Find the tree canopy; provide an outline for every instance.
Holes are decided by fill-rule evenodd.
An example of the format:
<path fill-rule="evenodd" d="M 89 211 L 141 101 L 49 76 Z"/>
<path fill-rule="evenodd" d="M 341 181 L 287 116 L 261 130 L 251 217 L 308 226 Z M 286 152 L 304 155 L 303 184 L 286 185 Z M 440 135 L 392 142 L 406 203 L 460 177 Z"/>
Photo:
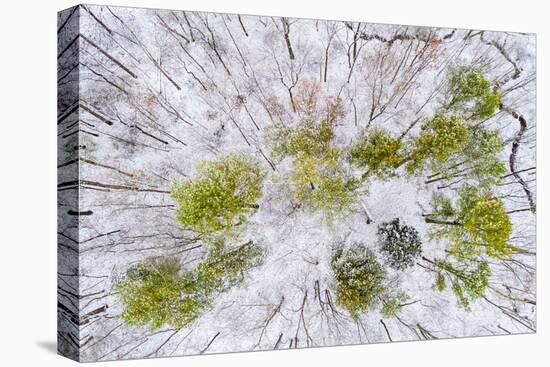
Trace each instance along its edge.
<path fill-rule="evenodd" d="M 482 70 L 478 67 L 462 66 L 458 66 L 449 69 L 448 77 L 452 98 L 448 108 L 457 109 L 464 108 L 470 102 L 474 104 L 474 109 L 475 113 L 479 118 L 484 119 L 492 116 L 500 105 L 500 94 L 496 89 L 492 89 L 490 83 L 486 78 Z"/>
<path fill-rule="evenodd" d="M 202 312 L 209 304 L 209 300 L 197 286 L 195 275 L 191 272 L 180 273 L 181 269 L 179 261 L 173 257 L 159 260 L 149 261 L 138 264 L 128 270 L 124 279 L 117 284 L 116 288 L 123 307 L 123 311 L 120 317 L 127 325 L 140 326 L 149 324 L 150 329 L 154 330 L 167 325 L 177 328 L 181 328 L 191 323 L 199 317 Z"/>
<path fill-rule="evenodd" d="M 459 115 L 448 115 L 438 114 L 426 120 L 422 125 L 420 133 L 411 143 L 411 150 L 407 167 L 408 173 L 416 173 L 420 171 L 424 168 L 426 163 L 433 165 L 443 164 L 449 159 L 452 154 L 463 150 L 468 140 L 468 126 Z"/>
<path fill-rule="evenodd" d="M 292 158 L 292 171 L 289 178 L 294 190 L 294 199 L 311 212 L 324 212 L 329 219 L 343 212 L 351 206 L 356 200 L 356 191 L 359 186 L 360 182 L 348 172 L 341 149 L 333 145 L 334 134 L 330 123 L 323 119 L 315 122 L 310 119 L 302 119 L 295 127 L 277 126 L 272 127 L 268 136 L 271 144 L 273 155 L 280 159 L 287 157 Z"/>
<path fill-rule="evenodd" d="M 390 318 L 395 317 L 405 304 L 410 298 L 406 293 L 402 292 L 398 292 L 395 296 L 387 298 L 383 300 L 383 305 L 381 311 L 382 315 L 386 318 Z"/>
<path fill-rule="evenodd" d="M 215 295 L 241 283 L 244 279 L 245 273 L 251 268 L 260 264 L 263 252 L 259 246 L 251 241 L 232 249 L 226 249 L 221 242 L 211 248 L 205 260 L 192 270 L 183 270 L 178 259 L 171 257 L 144 261 L 130 268 L 123 279 L 115 286 L 123 307 L 123 311 L 120 317 L 127 325 L 141 326 L 148 325 L 153 330 L 166 326 L 180 329 L 191 324 L 203 313 L 209 308 Z"/>
<path fill-rule="evenodd" d="M 212 161 L 202 161 L 197 167 L 199 175 L 196 179 L 173 185 L 171 195 L 178 205 L 177 221 L 187 228 L 202 233 L 209 233 L 222 230 L 227 230 L 236 224 L 245 221 L 247 215 L 253 213 L 258 207 L 257 202 L 262 194 L 262 184 L 265 174 L 258 161 L 253 157 L 239 153 L 232 153 Z"/>
<path fill-rule="evenodd" d="M 439 226 L 432 232 L 438 237 L 444 236 L 451 240 L 452 246 L 449 251 L 461 257 L 471 257 L 483 252 L 494 258 L 505 258 L 513 253 L 514 247 L 508 243 L 512 230 L 512 225 L 509 217 L 500 199 L 496 198 L 491 192 L 481 191 L 477 188 L 469 186 L 460 190 L 459 197 L 456 203 L 440 195 L 434 197 L 432 204 L 433 212 L 427 216 L 426 222 L 446 226 Z"/>
<path fill-rule="evenodd" d="M 363 176 L 375 175 L 381 178 L 394 176 L 396 170 L 399 166 L 403 158 L 402 143 L 399 139 L 392 137 L 386 130 L 379 128 L 364 129 L 352 146 L 350 152 L 350 161 L 359 168 L 368 169 Z"/>
<path fill-rule="evenodd" d="M 469 128 L 468 139 L 463 149 L 450 156 L 448 160 L 444 162 L 434 164 L 432 168 L 436 173 L 430 176 L 427 183 L 437 182 L 443 180 L 453 181 L 460 180 L 467 184 L 476 185 L 485 188 L 489 188 L 500 181 L 506 169 L 504 163 L 499 159 L 498 155 L 503 149 L 504 144 L 498 131 L 494 130 L 488 130 L 482 126 L 476 126 Z"/>
<path fill-rule="evenodd" d="M 435 288 L 439 291 L 444 291 L 447 287 L 447 281 L 450 282 L 451 289 L 457 299 L 460 306 L 468 310 L 471 302 L 484 296 L 491 273 L 490 267 L 486 261 L 475 262 L 461 261 L 454 265 L 448 260 L 437 260 L 431 263 L 437 268 L 438 274 L 436 279 Z"/>
<path fill-rule="evenodd" d="M 509 217 L 501 201 L 488 192 L 483 193 L 472 187 L 467 187 L 462 190 L 460 194 L 459 207 L 459 215 L 465 230 L 468 234 L 466 245 L 476 248 L 483 248 L 490 257 L 507 257 L 512 253 L 513 247 L 508 243 L 512 230 L 512 225 Z"/>
<path fill-rule="evenodd" d="M 391 221 L 382 223 L 378 227 L 377 235 L 378 234 L 381 251 L 384 255 L 388 265 L 397 270 L 403 270 L 414 264 L 414 259 L 420 255 L 422 250 L 422 243 L 418 231 L 412 226 L 400 224 L 400 218 L 395 218 Z"/>
<path fill-rule="evenodd" d="M 355 243 L 347 250 L 339 248 L 334 251 L 331 262 L 331 267 L 337 283 L 336 298 L 337 304 L 347 310 L 354 319 L 358 319 L 360 314 L 376 304 L 379 298 L 386 290 L 386 272 L 382 265 L 378 262 L 374 252 L 361 243 Z"/>
<path fill-rule="evenodd" d="M 280 124 L 271 126 L 267 134 L 268 139 L 274 156 L 280 159 L 287 156 L 298 157 L 314 157 L 321 158 L 325 156 L 327 152 L 331 147 L 331 143 L 334 136 L 332 126 L 327 120 L 323 119 L 316 122 L 308 118 L 302 118 L 295 128 Z"/>

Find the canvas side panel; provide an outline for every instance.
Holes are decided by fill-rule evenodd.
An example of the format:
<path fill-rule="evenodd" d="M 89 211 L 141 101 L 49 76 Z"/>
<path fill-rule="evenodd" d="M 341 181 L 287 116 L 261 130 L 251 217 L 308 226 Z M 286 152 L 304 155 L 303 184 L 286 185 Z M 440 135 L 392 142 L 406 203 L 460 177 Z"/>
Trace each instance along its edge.
<path fill-rule="evenodd" d="M 80 147 L 79 104 L 79 28 L 80 10 L 78 6 L 58 12 L 58 87 L 57 91 L 58 129 L 58 272 L 58 325 L 57 336 L 58 353 L 73 360 L 79 360 L 81 345 L 79 307 L 80 309 L 79 264 L 79 152 Z"/>
<path fill-rule="evenodd" d="M 120 311 L 117 307 L 115 285 L 120 274 L 120 266 L 139 259 L 133 251 L 121 252 L 136 241 L 127 230 L 128 225 L 136 222 L 137 210 L 128 210 L 126 203 L 140 204 L 142 196 L 153 196 L 151 192 L 145 193 L 139 190 L 141 182 L 133 170 L 140 165 L 133 158 L 133 151 L 140 142 L 134 135 L 140 131 L 135 127 L 140 121 L 136 115 L 136 120 L 119 119 L 121 111 L 116 109 L 119 101 L 137 97 L 131 93 L 137 77 L 130 51 L 120 45 L 120 38 L 117 32 L 123 27 L 114 15 L 124 12 L 123 8 L 109 9 L 103 6 L 80 5 L 80 80 L 79 84 L 80 104 L 80 229 L 80 285 L 82 301 L 80 310 L 81 340 L 83 346 L 79 358 L 82 363 L 115 359 L 127 352 L 127 348 L 134 348 L 134 337 L 127 335 L 119 317 Z M 130 343 L 122 348 L 117 340 Z M 147 220 L 141 220 L 142 225 L 147 225 Z"/>

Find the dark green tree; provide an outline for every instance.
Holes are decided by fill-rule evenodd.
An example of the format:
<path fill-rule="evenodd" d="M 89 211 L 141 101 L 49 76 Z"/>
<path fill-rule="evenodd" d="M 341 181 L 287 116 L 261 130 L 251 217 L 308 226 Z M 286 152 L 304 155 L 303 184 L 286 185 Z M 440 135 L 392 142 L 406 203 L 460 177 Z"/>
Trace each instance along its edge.
<path fill-rule="evenodd" d="M 374 253 L 364 245 L 359 243 L 355 243 L 347 250 L 339 248 L 334 251 L 331 262 L 331 267 L 337 283 L 336 300 L 337 304 L 347 310 L 354 319 L 358 319 L 360 314 L 366 311 L 376 305 L 380 298 L 386 291 L 386 271 L 378 261 Z"/>
<path fill-rule="evenodd" d="M 414 259 L 420 255 L 422 250 L 422 243 L 418 231 L 412 226 L 401 224 L 399 218 L 394 218 L 392 221 L 383 223 L 378 226 L 378 234 L 380 249 L 385 258 L 387 264 L 392 268 L 399 270 L 403 270 L 414 264 Z"/>

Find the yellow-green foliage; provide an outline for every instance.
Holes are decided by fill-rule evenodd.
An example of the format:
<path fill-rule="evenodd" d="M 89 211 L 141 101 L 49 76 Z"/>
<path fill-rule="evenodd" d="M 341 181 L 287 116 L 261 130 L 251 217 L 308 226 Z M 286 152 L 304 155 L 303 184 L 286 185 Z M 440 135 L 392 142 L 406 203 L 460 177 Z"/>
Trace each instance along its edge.
<path fill-rule="evenodd" d="M 436 192 L 432 197 L 431 206 L 433 211 L 433 215 L 442 218 L 447 219 L 452 218 L 456 215 L 456 211 L 451 200 L 444 195 Z"/>
<path fill-rule="evenodd" d="M 274 125 L 268 130 L 267 137 L 270 143 L 273 155 L 278 158 L 283 158 L 287 156 L 300 157 L 308 156 L 309 157 L 322 157 L 331 146 L 331 142 L 334 136 L 331 124 L 326 120 L 322 119 L 316 123 L 308 119 L 302 119 L 297 127 L 293 128 L 281 125 Z"/>
<path fill-rule="evenodd" d="M 512 254 L 513 248 L 508 242 L 512 231 L 512 224 L 501 200 L 495 197 L 490 193 L 479 193 L 475 188 L 467 187 L 461 191 L 461 197 L 459 203 L 461 220 L 465 229 L 469 235 L 467 239 L 468 245 L 475 248 L 484 248 L 488 256 L 497 258 L 506 257 Z"/>
<path fill-rule="evenodd" d="M 469 311 L 470 302 L 475 300 L 484 296 L 491 273 L 490 267 L 486 261 L 476 262 L 474 266 L 461 262 L 457 265 L 452 265 L 449 261 L 436 260 L 435 265 L 439 270 L 435 286 L 438 291 L 443 291 L 446 287 L 446 279 L 450 281 L 452 291 L 455 295 L 460 306 Z"/>
<path fill-rule="evenodd" d="M 471 168 L 468 174 L 477 180 L 478 184 L 485 187 L 489 187 L 499 182 L 501 176 L 505 173 L 506 169 L 504 163 L 498 158 L 498 154 L 504 149 L 504 143 L 497 130 L 487 130 L 481 127 L 471 128 L 469 141 L 464 150 L 464 159 Z"/>
<path fill-rule="evenodd" d="M 410 299 L 408 295 L 403 292 L 399 292 L 396 296 L 385 299 L 381 310 L 382 314 L 385 318 L 391 318 L 396 316 L 406 302 Z"/>
<path fill-rule="evenodd" d="M 180 265 L 178 260 L 171 258 L 141 263 L 130 269 L 123 280 L 119 282 L 116 288 L 120 300 L 123 306 L 123 311 L 120 317 L 126 324 L 134 326 L 141 326 L 149 324 L 152 331 L 166 325 L 170 325 L 176 328 L 181 328 L 193 322 L 209 304 L 209 300 L 197 287 L 195 276 L 190 271 L 180 275 Z"/>
<path fill-rule="evenodd" d="M 182 271 L 179 261 L 174 258 L 167 258 L 142 262 L 128 270 L 125 277 L 117 284 L 116 289 L 123 308 L 121 318 L 127 325 L 140 326 L 148 325 L 153 330 L 166 326 L 180 329 L 191 324 L 210 307 L 216 294 L 223 292 L 240 283 L 244 280 L 246 273 L 251 267 L 259 265 L 262 259 L 262 249 L 251 241 L 232 250 L 225 249 L 222 242 L 212 246 L 205 260 L 192 271 Z"/>
<path fill-rule="evenodd" d="M 352 177 L 347 175 L 340 165 L 339 158 L 341 153 L 335 148 L 330 148 L 324 157 L 319 159 L 306 156 L 296 159 L 293 163 L 294 169 L 290 176 L 290 181 L 295 187 L 295 197 L 297 201 L 301 203 L 309 210 L 313 212 L 318 211 L 322 211 L 326 213 L 328 217 L 344 212 L 347 208 L 355 202 L 355 196 L 354 192 L 360 183 Z"/>
<path fill-rule="evenodd" d="M 498 154 L 503 150 L 504 144 L 498 131 L 488 130 L 481 126 L 469 127 L 468 139 L 463 149 L 455 154 L 447 161 L 441 164 L 434 164 L 431 169 L 439 173 L 435 175 L 437 181 L 442 179 L 449 180 L 455 180 L 460 177 L 463 182 L 479 186 L 479 187 L 488 188 L 499 182 L 506 169 L 504 163 L 499 159 Z"/>
<path fill-rule="evenodd" d="M 195 271 L 202 290 L 207 294 L 211 294 L 217 291 L 224 291 L 244 281 L 247 270 L 260 264 L 263 259 L 263 253 L 262 249 L 251 241 L 250 241 L 229 252 L 220 245 L 212 247 L 205 260 L 196 267 Z"/>
<path fill-rule="evenodd" d="M 350 161 L 359 168 L 368 169 L 363 176 L 375 175 L 381 178 L 390 177 L 394 175 L 396 170 L 403 159 L 402 144 L 400 140 L 392 137 L 388 132 L 380 128 L 372 128 L 363 130 L 353 145 L 350 152 Z"/>
<path fill-rule="evenodd" d="M 200 175 L 195 179 L 179 184 L 175 184 L 172 189 L 171 195 L 178 205 L 177 220 L 186 228 L 202 233 L 209 233 L 222 230 L 227 230 L 236 224 L 246 220 L 246 215 L 253 213 L 257 208 L 257 201 L 261 197 L 262 183 L 265 175 L 258 161 L 254 158 L 245 154 L 233 153 L 211 161 L 203 161 L 196 167 Z"/>
<path fill-rule="evenodd" d="M 438 273 L 436 277 L 436 280 L 434 284 L 434 288 L 438 291 L 441 292 L 446 289 L 446 284 L 445 277 L 440 273 Z"/>
<path fill-rule="evenodd" d="M 324 119 L 315 124 L 308 120 L 304 120 L 290 137 L 289 142 L 289 154 L 295 156 L 323 156 L 330 147 L 330 144 L 334 136 L 330 123 Z"/>
<path fill-rule="evenodd" d="M 449 82 L 452 99 L 449 105 L 450 108 L 464 108 L 467 103 L 472 102 L 474 103 L 476 113 L 479 118 L 484 119 L 492 116 L 500 105 L 500 95 L 498 91 L 491 89 L 490 83 L 486 78 L 481 69 L 477 67 L 462 67 L 449 68 Z"/>
<path fill-rule="evenodd" d="M 294 128 L 277 126 L 271 129 L 268 136 L 271 144 L 273 155 L 278 158 L 292 157 L 292 170 L 289 180 L 293 187 L 295 199 L 311 212 L 323 211 L 329 218 L 345 211 L 356 199 L 355 191 L 359 185 L 359 181 L 347 173 L 341 150 L 331 144 L 334 137 L 331 124 L 324 120 L 314 122 L 305 118 Z"/>
<path fill-rule="evenodd" d="M 452 154 L 463 150 L 468 140 L 469 135 L 468 127 L 458 115 L 447 115 L 437 114 L 424 122 L 421 127 L 421 131 L 418 137 L 413 140 L 407 168 L 409 173 L 415 173 L 421 171 L 427 162 L 433 165 L 441 164 L 447 161 Z"/>
<path fill-rule="evenodd" d="M 496 90 L 493 91 L 482 96 L 476 106 L 479 117 L 483 119 L 488 118 L 495 114 L 495 113 L 500 107 L 501 102 L 501 98 L 500 93 Z"/>
<path fill-rule="evenodd" d="M 468 185 L 460 191 L 457 205 L 453 205 L 450 200 L 440 196 L 435 196 L 432 204 L 433 212 L 426 221 L 434 223 L 435 217 L 437 226 L 433 233 L 436 237 L 448 237 L 452 244 L 449 253 L 461 258 L 474 258 L 484 253 L 493 258 L 505 258 L 512 254 L 515 248 L 508 243 L 512 230 L 512 224 L 501 200 L 493 196 L 490 192 L 482 191 Z"/>
<path fill-rule="evenodd" d="M 331 262 L 331 267 L 337 283 L 336 300 L 337 304 L 347 310 L 354 319 L 358 319 L 361 313 L 366 311 L 377 303 L 378 298 L 386 292 L 386 271 L 378 261 L 374 253 L 362 244 L 356 243 L 351 246 L 349 250 L 337 249 L 333 254 Z"/>

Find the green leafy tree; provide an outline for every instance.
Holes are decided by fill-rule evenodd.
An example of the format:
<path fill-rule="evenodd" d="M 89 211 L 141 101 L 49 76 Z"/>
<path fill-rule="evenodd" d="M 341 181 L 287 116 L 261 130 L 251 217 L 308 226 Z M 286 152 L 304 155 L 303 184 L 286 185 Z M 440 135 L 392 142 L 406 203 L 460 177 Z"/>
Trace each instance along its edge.
<path fill-rule="evenodd" d="M 330 158 L 328 154 L 321 160 L 308 157 L 301 158 L 294 161 L 294 169 L 290 176 L 290 182 L 295 186 L 295 199 L 302 204 L 311 212 L 321 211 L 331 218 L 346 211 L 352 204 L 356 202 L 356 189 L 359 187 L 360 181 L 351 176 L 347 175 L 340 165 L 338 157 Z M 334 151 L 339 157 L 339 151 Z"/>
<path fill-rule="evenodd" d="M 218 242 L 210 250 L 205 260 L 192 271 L 182 271 L 179 261 L 174 258 L 166 258 L 146 261 L 138 264 L 128 270 L 124 278 L 117 284 L 116 289 L 124 310 L 120 317 L 127 324 L 133 326 L 141 326 L 148 325 L 153 330 L 166 326 L 180 329 L 191 324 L 210 307 L 216 294 L 226 291 L 244 281 L 247 271 L 251 268 L 260 264 L 263 257 L 263 250 L 251 241 L 234 249 L 225 249 L 222 243 Z"/>
<path fill-rule="evenodd" d="M 265 175 L 258 161 L 254 158 L 245 154 L 233 153 L 211 161 L 203 161 L 197 167 L 200 176 L 193 180 L 173 185 L 171 195 L 178 205 L 177 220 L 186 228 L 202 233 L 210 233 L 222 230 L 228 230 L 235 225 L 246 221 L 246 216 L 253 213 L 258 207 L 257 203 L 262 193 L 262 183 Z"/>
<path fill-rule="evenodd" d="M 488 188 L 500 182 L 502 175 L 506 172 L 505 164 L 498 158 L 498 154 L 504 149 L 504 143 L 498 131 L 490 131 L 479 127 L 471 129 L 470 137 L 467 145 L 464 150 L 464 161 L 468 163 L 469 173 L 469 177 L 473 178 L 480 187 Z"/>
<path fill-rule="evenodd" d="M 380 178 L 386 178 L 394 176 L 396 170 L 403 160 L 402 143 L 399 139 L 392 137 L 386 130 L 379 128 L 374 128 L 370 129 L 366 129 L 361 133 L 356 141 L 352 146 L 350 152 L 350 162 L 358 167 L 366 170 L 363 176 L 364 178 L 371 175 L 375 175 Z"/>
<path fill-rule="evenodd" d="M 495 197 L 489 191 L 481 191 L 476 187 L 467 186 L 460 191 L 457 203 L 453 204 L 450 200 L 440 196 L 434 197 L 432 208 L 434 212 L 426 215 L 426 222 L 438 225 L 432 233 L 437 237 L 447 237 L 452 244 L 448 251 L 458 257 L 465 258 L 472 258 L 483 253 L 494 258 L 505 258 L 511 255 L 517 249 L 508 243 L 512 230 L 512 224 L 501 200 Z"/>
<path fill-rule="evenodd" d="M 490 83 L 486 78 L 481 69 L 477 67 L 470 67 L 461 66 L 450 68 L 448 74 L 450 90 L 452 97 L 448 107 L 452 109 L 463 109 L 469 103 L 473 103 L 475 112 L 479 118 L 484 119 L 492 116 L 500 106 L 500 94 L 496 89 L 492 89 Z"/>
<path fill-rule="evenodd" d="M 468 187 L 461 191 L 459 206 L 460 219 L 464 228 L 469 233 L 467 247 L 480 248 L 484 248 L 487 254 L 492 257 L 507 257 L 513 252 L 514 247 L 507 243 L 512 232 L 512 224 L 501 200 L 495 197 L 490 193 L 480 193 L 476 188 Z"/>
<path fill-rule="evenodd" d="M 426 183 L 432 183 L 444 180 L 449 181 L 455 181 L 460 179 L 464 183 L 474 185 L 485 188 L 489 188 L 500 181 L 502 176 L 505 172 L 505 164 L 498 158 L 498 154 L 503 150 L 504 144 L 498 131 L 487 130 L 481 126 L 476 126 L 469 129 L 467 142 L 462 150 L 450 156 L 448 160 L 440 164 L 435 164 L 432 168 L 436 173 L 430 176 Z"/>
<path fill-rule="evenodd" d="M 225 291 L 243 282 L 248 270 L 261 264 L 263 260 L 263 253 L 262 248 L 257 245 L 252 240 L 232 250 L 227 250 L 224 246 L 220 245 L 213 246 L 209 252 L 205 260 L 196 267 L 195 272 L 200 289 L 207 294 Z"/>
<path fill-rule="evenodd" d="M 423 169 L 427 163 L 433 167 L 447 162 L 453 153 L 463 151 L 468 141 L 468 127 L 458 115 L 448 115 L 438 114 L 426 120 L 422 125 L 420 135 L 414 139 L 411 144 L 411 152 L 407 159 L 407 171 L 410 173 L 417 173 Z"/>
<path fill-rule="evenodd" d="M 422 243 L 418 231 L 412 226 L 400 224 L 399 218 L 396 218 L 391 221 L 383 223 L 378 226 L 378 234 L 381 251 L 383 253 L 387 263 L 390 267 L 399 270 L 404 270 L 414 264 L 414 259 L 420 255 L 422 250 Z"/>
<path fill-rule="evenodd" d="M 331 143 L 334 136 L 332 126 L 327 120 L 323 119 L 315 122 L 310 119 L 302 119 L 295 128 L 284 125 L 274 125 L 270 127 L 267 133 L 267 138 L 271 146 L 272 153 L 276 158 L 281 159 L 288 156 L 297 157 L 323 157 L 331 147 Z"/>
<path fill-rule="evenodd" d="M 354 319 L 358 319 L 360 314 L 377 304 L 378 298 L 386 292 L 386 271 L 378 261 L 374 253 L 362 244 L 356 242 L 348 250 L 336 249 L 332 256 L 331 267 L 337 283 L 336 300 L 337 304 L 347 310 Z"/>
<path fill-rule="evenodd" d="M 118 296 L 123 306 L 123 311 L 120 317 L 127 325 L 136 326 L 150 325 L 151 331 L 168 325 L 179 329 L 190 324 L 198 318 L 205 308 L 209 307 L 210 301 L 197 286 L 195 275 L 191 272 L 180 273 L 181 267 L 177 259 L 170 258 L 166 259 L 143 262 L 129 269 L 124 279 L 117 284 Z"/>
<path fill-rule="evenodd" d="M 445 260 L 431 260 L 422 258 L 433 266 L 437 274 L 434 286 L 436 290 L 443 291 L 449 282 L 452 291 L 457 298 L 460 305 L 467 310 L 472 301 L 484 296 L 491 273 L 486 257 L 500 259 L 508 257 L 517 249 L 508 243 L 512 230 L 512 224 L 500 200 L 496 198 L 488 191 L 467 185 L 459 193 L 459 197 L 454 202 L 440 194 L 433 197 L 432 204 L 433 213 L 426 216 L 426 222 L 436 225 L 431 234 L 438 238 L 446 238 L 451 242 L 451 246 L 446 250 L 447 256 Z"/>
<path fill-rule="evenodd" d="M 470 310 L 470 303 L 484 296 L 488 285 L 489 279 L 491 275 L 491 271 L 487 261 L 479 261 L 473 262 L 465 261 L 461 261 L 457 264 L 453 264 L 447 260 L 437 260 L 433 261 L 425 259 L 434 266 L 437 272 L 435 287 L 438 291 L 444 291 L 447 287 L 447 282 L 449 282 L 452 291 L 456 297 L 460 306 L 467 310 Z"/>
<path fill-rule="evenodd" d="M 430 223 L 437 223 L 437 218 L 444 218 L 443 224 L 447 223 L 448 219 L 457 216 L 457 211 L 454 206 L 453 202 L 447 197 L 443 194 L 437 192 L 433 194 L 431 204 L 432 209 L 432 213 L 425 216 L 427 217 L 426 221 Z"/>
<path fill-rule="evenodd" d="M 410 299 L 410 298 L 407 294 L 403 292 L 398 292 L 395 296 L 387 298 L 383 300 L 383 305 L 381 311 L 382 315 L 386 318 L 391 318 L 396 316 L 402 308 Z"/>
<path fill-rule="evenodd" d="M 294 189 L 294 199 L 311 212 L 324 212 L 329 219 L 346 211 L 356 200 L 356 190 L 360 187 L 360 182 L 348 172 L 343 159 L 341 150 L 333 145 L 334 134 L 332 130 L 332 125 L 324 119 L 314 122 L 310 119 L 303 119 L 294 128 L 282 126 L 272 127 L 268 135 L 274 156 L 279 159 L 290 157 L 292 161 L 292 169 L 289 180 Z"/>

